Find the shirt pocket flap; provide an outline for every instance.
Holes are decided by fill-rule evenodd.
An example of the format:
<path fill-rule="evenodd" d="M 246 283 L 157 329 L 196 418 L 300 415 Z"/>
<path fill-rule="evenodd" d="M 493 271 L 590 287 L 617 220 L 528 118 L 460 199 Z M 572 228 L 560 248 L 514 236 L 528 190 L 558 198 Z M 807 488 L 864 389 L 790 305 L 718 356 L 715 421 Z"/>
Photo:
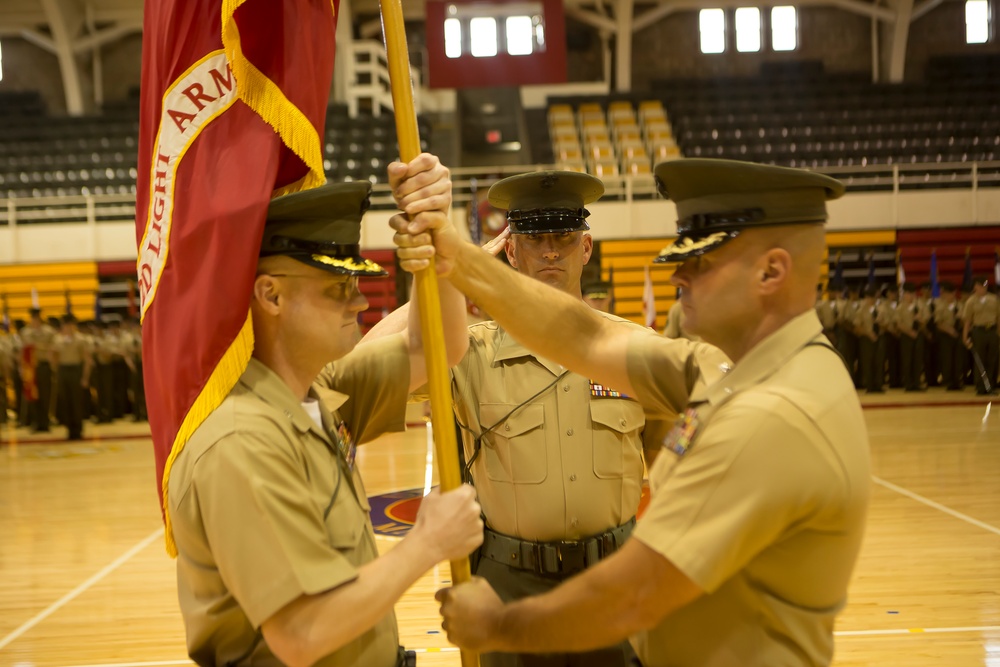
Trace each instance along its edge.
<path fill-rule="evenodd" d="M 516 409 L 516 404 L 480 404 L 480 416 L 484 429 L 496 425 L 492 430 L 493 434 L 507 438 L 517 437 L 537 428 L 544 427 L 544 407 L 540 405 L 526 405 Z M 515 411 L 504 419 L 513 410 Z"/>
<path fill-rule="evenodd" d="M 627 399 L 606 398 L 598 400 L 592 400 L 590 404 L 592 421 L 621 433 L 629 433 L 642 427 L 645 421 L 643 408 L 637 402 Z"/>

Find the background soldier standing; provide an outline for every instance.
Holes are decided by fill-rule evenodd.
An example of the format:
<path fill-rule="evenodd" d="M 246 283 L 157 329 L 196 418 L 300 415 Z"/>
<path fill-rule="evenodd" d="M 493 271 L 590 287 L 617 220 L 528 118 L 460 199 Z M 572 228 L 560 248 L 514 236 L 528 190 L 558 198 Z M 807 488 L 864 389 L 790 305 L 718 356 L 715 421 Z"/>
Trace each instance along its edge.
<path fill-rule="evenodd" d="M 23 346 L 31 349 L 31 355 L 34 360 L 33 369 L 35 387 L 37 391 L 37 398 L 28 405 L 29 424 L 35 432 L 48 432 L 50 428 L 50 414 L 53 385 L 52 344 L 56 333 L 54 329 L 42 320 L 40 308 L 31 308 L 31 321 L 21 332 Z"/>
<path fill-rule="evenodd" d="M 941 382 L 946 386 L 948 391 L 959 391 L 963 390 L 965 349 L 959 336 L 963 328 L 960 315 L 960 308 L 956 301 L 955 287 L 952 283 L 945 281 L 940 284 L 941 294 L 935 305 L 934 316 L 939 363 L 941 370 Z"/>
<path fill-rule="evenodd" d="M 974 280 L 973 292 L 965 305 L 963 316 L 964 323 L 963 340 L 966 346 L 970 347 L 982 365 L 982 369 L 975 361 L 972 370 L 978 394 L 984 395 L 996 392 L 998 362 L 1000 342 L 998 338 L 998 323 L 1000 323 L 1000 303 L 997 296 L 988 291 L 988 279 L 984 276 L 977 276 Z"/>
<path fill-rule="evenodd" d="M 901 300 L 896 311 L 896 327 L 899 334 L 899 349 L 901 378 L 905 391 L 912 392 L 921 391 L 920 378 L 923 370 L 925 339 L 922 329 L 924 314 L 920 306 L 915 299 L 916 287 L 911 283 L 903 283 L 901 295 Z"/>
<path fill-rule="evenodd" d="M 875 301 L 877 291 L 872 285 L 865 289 L 865 296 L 855 314 L 854 327 L 858 335 L 860 358 L 859 365 L 861 369 L 864 387 L 868 393 L 883 393 L 885 370 L 884 316 L 880 313 Z"/>
<path fill-rule="evenodd" d="M 89 384 L 92 363 L 90 347 L 85 337 L 78 331 L 76 318 L 71 314 L 65 314 L 62 319 L 62 329 L 55 339 L 53 347 L 58 370 L 58 385 L 59 391 L 57 400 L 61 417 L 68 430 L 68 440 L 82 440 L 82 427 L 84 416 L 84 393 Z"/>

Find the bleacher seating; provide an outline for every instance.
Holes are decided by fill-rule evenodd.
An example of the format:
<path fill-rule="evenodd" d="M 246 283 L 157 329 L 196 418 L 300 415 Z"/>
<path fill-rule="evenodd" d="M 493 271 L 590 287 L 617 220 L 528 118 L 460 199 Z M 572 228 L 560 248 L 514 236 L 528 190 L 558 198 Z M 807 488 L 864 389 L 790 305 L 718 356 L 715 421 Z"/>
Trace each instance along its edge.
<path fill-rule="evenodd" d="M 949 81 L 936 80 L 892 85 L 871 83 L 861 76 L 824 76 L 800 78 L 714 80 L 710 82 L 664 81 L 657 84 L 673 123 L 678 143 L 686 155 L 719 157 L 809 168 L 955 163 L 996 160 L 1000 152 L 1000 88 L 974 71 L 964 77 L 953 71 Z M 903 173 L 901 185 L 918 185 L 926 179 L 920 171 Z"/>
<path fill-rule="evenodd" d="M 547 113 L 547 127 L 552 149 L 553 162 L 560 168 L 586 172 L 606 178 L 624 174 L 651 179 L 653 162 L 680 156 L 665 109 L 659 100 L 645 100 L 640 102 L 638 116 L 633 101 L 625 99 L 612 99 L 600 102 L 564 103 L 550 104 Z"/>
<path fill-rule="evenodd" d="M 92 194 L 134 194 L 137 173 L 138 97 L 135 93 L 126 100 L 110 106 L 101 115 L 74 117 L 48 115 L 38 93 L 3 93 L 0 99 L 0 198 L 56 197 Z M 346 105 L 333 105 L 328 110 L 324 146 L 324 167 L 330 180 L 369 180 L 374 183 L 386 181 L 386 164 L 399 156 L 393 115 L 348 117 Z M 431 128 L 425 119 L 419 118 L 422 150 L 428 150 Z"/>
<path fill-rule="evenodd" d="M 653 82 L 652 93 L 616 93 L 604 96 L 549 98 L 549 109 L 560 107 L 580 110 L 594 104 L 606 110 L 609 128 L 632 107 L 651 163 L 679 156 L 727 158 L 806 168 L 840 168 L 842 172 L 873 166 L 903 165 L 899 178 L 901 187 L 968 187 L 969 181 L 959 173 L 937 165 L 1000 160 L 1000 90 L 993 74 L 1000 65 L 1000 56 L 940 58 L 929 61 L 926 81 L 890 85 L 870 83 L 870 75 L 826 75 L 821 67 L 771 68 L 761 77 L 728 79 L 669 80 Z M 985 165 L 979 174 L 989 182 L 1000 183 L 997 166 Z M 866 187 L 880 188 L 891 176 L 865 175 Z M 855 180 L 851 173 L 841 175 L 850 187 Z M 618 169 L 629 171 L 618 152 Z M 626 124 L 621 130 L 633 146 Z"/>

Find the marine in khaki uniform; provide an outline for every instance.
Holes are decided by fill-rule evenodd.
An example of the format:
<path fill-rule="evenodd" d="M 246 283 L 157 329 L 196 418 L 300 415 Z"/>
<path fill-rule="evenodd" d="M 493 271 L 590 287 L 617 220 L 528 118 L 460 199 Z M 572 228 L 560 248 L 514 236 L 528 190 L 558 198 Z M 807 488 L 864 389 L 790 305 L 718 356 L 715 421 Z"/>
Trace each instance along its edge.
<path fill-rule="evenodd" d="M 837 324 L 836 301 L 832 298 L 828 300 L 824 298 L 824 292 L 822 284 L 817 284 L 815 310 L 823 328 L 823 332 L 834 346 L 837 339 L 835 331 Z"/>
<path fill-rule="evenodd" d="M 28 404 L 29 423 L 36 432 L 48 432 L 50 428 L 50 414 L 53 385 L 52 345 L 56 332 L 51 326 L 42 320 L 40 308 L 32 308 L 30 312 L 31 320 L 21 332 L 23 347 L 31 349 L 31 355 L 34 360 L 32 371 L 38 398 Z"/>
<path fill-rule="evenodd" d="M 989 282 L 985 276 L 979 276 L 974 279 L 973 291 L 965 305 L 963 313 L 963 340 L 965 345 L 972 350 L 974 364 L 972 371 L 976 385 L 977 394 L 983 395 L 995 393 L 997 388 L 998 360 L 1000 356 L 1000 340 L 998 340 L 998 324 L 1000 324 L 1000 301 L 996 295 L 989 292 Z"/>
<path fill-rule="evenodd" d="M 390 667 L 407 664 L 399 645 L 393 605 L 406 589 L 437 561 L 463 557 L 481 542 L 482 524 L 471 487 L 425 497 L 412 532 L 384 556 L 377 553 L 364 486 L 355 464 L 355 448 L 384 432 L 404 429 L 406 396 L 412 384 L 425 382 L 417 322 L 405 333 L 354 348 L 357 314 L 368 306 L 357 285 L 359 275 L 383 275 L 382 268 L 359 255 L 360 222 L 371 186 L 363 182 L 331 185 L 273 200 L 270 208 L 251 303 L 255 342 L 252 361 L 230 394 L 196 431 L 174 462 L 169 479 L 169 508 L 178 552 L 178 588 L 190 656 L 200 665 L 318 665 L 322 667 Z M 451 363 L 464 349 L 464 298 L 442 280 L 441 298 Z M 412 185 L 412 177 L 431 172 L 451 203 L 447 172 L 428 156 L 420 158 L 390 173 L 396 193 Z"/>
<path fill-rule="evenodd" d="M 650 473 L 653 499 L 628 543 L 606 561 L 546 594 L 505 605 L 482 579 L 439 592 L 446 631 L 453 642 L 470 649 L 541 652 L 590 649 L 629 635 L 645 667 L 825 665 L 832 661 L 834 620 L 845 603 L 848 584 L 862 542 L 870 485 L 868 438 L 858 398 L 843 364 L 824 336 L 813 309 L 814 291 L 825 250 L 825 201 L 843 194 L 840 182 L 820 174 L 733 161 L 686 159 L 656 165 L 661 192 L 677 201 L 679 239 L 660 256 L 681 263 L 672 280 L 684 289 L 683 304 L 690 328 L 731 357 L 734 369 L 716 383 L 686 396 L 690 344 L 650 334 L 636 333 L 604 320 L 570 297 L 536 287 L 522 276 L 506 276 L 444 224 L 435 234 L 436 251 L 453 269 L 450 280 L 489 311 L 508 331 L 536 352 L 636 397 L 654 416 L 688 405 Z M 408 269 L 420 268 L 423 248 L 399 252 Z M 418 221 L 399 228 L 420 234 L 426 226 Z M 576 333 L 573 337 L 552 337 L 557 326 Z"/>
<path fill-rule="evenodd" d="M 927 314 L 916 299 L 916 286 L 912 283 L 904 283 L 901 289 L 900 302 L 896 309 L 895 322 L 899 337 L 900 368 L 904 390 L 908 392 L 922 391 L 921 376 L 924 371 L 925 354 L 924 349 L 926 341 L 924 332 Z"/>
<path fill-rule="evenodd" d="M 847 296 L 842 301 L 842 307 L 838 309 L 838 325 L 840 333 L 836 345 L 844 360 L 852 376 L 856 388 L 861 388 L 863 384 L 863 372 L 859 359 L 859 351 L 860 341 L 855 325 L 856 316 L 861 303 L 861 288 L 855 284 L 851 284 L 847 290 Z"/>
<path fill-rule="evenodd" d="M 143 370 L 141 325 L 138 318 L 128 318 L 129 343 L 126 350 L 125 359 L 129 369 L 131 397 L 131 403 L 133 411 L 133 422 L 146 421 L 148 417 L 146 405 Z"/>
<path fill-rule="evenodd" d="M 644 441 L 649 447 L 649 465 L 669 427 L 663 420 L 647 424 L 641 405 L 621 392 L 573 373 L 521 346 L 493 320 L 469 327 L 469 351 L 452 372 L 455 411 L 464 443 L 464 452 L 484 515 L 486 530 L 476 574 L 485 578 L 506 601 L 544 592 L 617 551 L 631 532 L 641 496 Z M 601 197 L 604 187 L 598 178 L 573 172 L 543 171 L 510 177 L 494 184 L 489 191 L 490 204 L 507 212 L 510 235 L 505 247 L 508 263 L 518 272 L 582 301 L 580 277 L 593 249 L 585 206 Z M 481 656 L 482 667 L 559 666 L 625 667 L 631 661 L 632 651 L 625 642 L 586 653 L 533 656 L 494 652 Z M 645 328 L 598 310 L 605 319 L 637 332 Z M 728 360 L 716 350 L 716 366 Z"/>
<path fill-rule="evenodd" d="M 94 402 L 96 419 L 97 423 L 109 423 L 113 421 L 114 401 L 113 362 L 114 352 L 117 348 L 116 342 L 109 334 L 107 323 L 99 320 L 94 323 L 95 327 L 93 350 L 95 365 L 94 373 L 95 379 L 94 385 L 95 391 Z"/>
<path fill-rule="evenodd" d="M 938 359 L 941 371 L 941 381 L 946 386 L 948 391 L 961 391 L 964 387 L 964 365 L 965 349 L 961 342 L 962 326 L 960 305 L 957 303 L 954 283 L 943 281 L 940 285 L 941 295 L 935 302 L 934 317 L 938 350 Z"/>
<path fill-rule="evenodd" d="M 862 375 L 862 386 L 870 393 L 882 393 L 885 377 L 885 339 L 887 324 L 886 310 L 880 308 L 876 301 L 877 289 L 870 285 L 865 291 L 865 297 L 855 311 L 853 326 L 858 338 L 859 364 Z"/>
<path fill-rule="evenodd" d="M 82 427 L 84 416 L 84 393 L 89 385 L 92 362 L 92 353 L 86 338 L 78 331 L 76 318 L 70 313 L 62 317 L 62 327 L 53 344 L 54 357 L 58 371 L 57 378 L 59 390 L 57 400 L 60 407 L 60 414 L 68 431 L 68 440 L 78 440 L 82 438 Z"/>
<path fill-rule="evenodd" d="M 613 295 L 614 285 L 609 281 L 592 281 L 582 285 L 582 296 L 585 302 L 593 308 L 601 312 L 613 313 Z"/>

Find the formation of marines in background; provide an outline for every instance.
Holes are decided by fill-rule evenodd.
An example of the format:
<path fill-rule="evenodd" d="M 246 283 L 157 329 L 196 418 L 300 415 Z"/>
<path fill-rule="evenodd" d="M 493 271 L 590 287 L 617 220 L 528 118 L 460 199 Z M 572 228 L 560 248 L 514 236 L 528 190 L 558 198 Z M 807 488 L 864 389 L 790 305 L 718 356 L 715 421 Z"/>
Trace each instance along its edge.
<path fill-rule="evenodd" d="M 45 318 L 39 309 L 32 309 L 30 321 L 15 320 L 7 333 L 0 330 L 0 424 L 9 423 L 40 433 L 51 432 L 53 423 L 67 427 L 69 440 L 81 440 L 83 422 L 109 423 L 117 419 L 129 418 L 133 421 L 145 421 L 147 417 L 142 377 L 142 347 L 140 327 L 137 319 L 123 319 L 116 315 L 97 321 L 78 321 L 72 314 Z"/>
<path fill-rule="evenodd" d="M 931 284 L 904 283 L 895 291 L 886 286 L 881 287 L 852 285 L 842 289 L 834 285 L 828 286 L 824 300 L 822 284 L 817 287 L 816 309 L 825 333 L 844 358 L 858 388 L 871 393 L 883 393 L 885 386 L 912 392 L 924 391 L 928 387 L 944 387 L 950 391 L 961 391 L 968 385 L 974 385 L 978 394 L 987 395 L 996 392 L 998 369 L 997 347 L 1000 309 L 986 277 L 974 277 L 972 290 L 963 291 L 947 280 L 940 283 L 938 297 L 933 297 Z"/>

